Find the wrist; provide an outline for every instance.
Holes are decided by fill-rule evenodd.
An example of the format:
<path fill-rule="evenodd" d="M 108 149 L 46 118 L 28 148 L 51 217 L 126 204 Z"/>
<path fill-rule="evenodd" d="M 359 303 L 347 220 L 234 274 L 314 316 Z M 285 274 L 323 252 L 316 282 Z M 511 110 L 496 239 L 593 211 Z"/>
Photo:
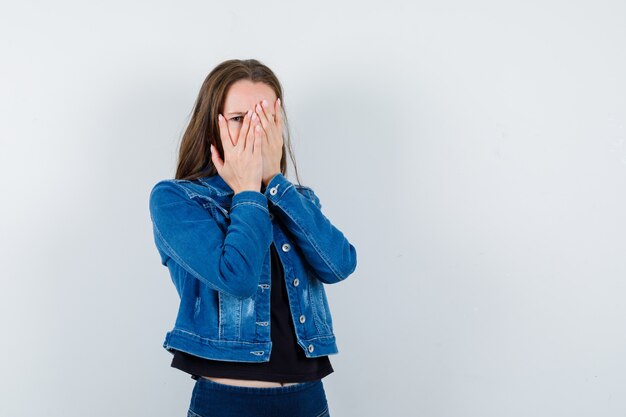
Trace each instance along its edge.
<path fill-rule="evenodd" d="M 279 173 L 280 173 L 280 171 L 276 171 L 262 180 L 263 186 L 264 187 L 266 187 L 269 183 L 274 177 L 276 175 Z"/>
<path fill-rule="evenodd" d="M 258 185 L 254 186 L 250 185 L 252 186 L 244 186 L 240 188 L 233 189 L 233 194 L 235 195 L 242 192 L 247 191 L 251 191 L 260 192 L 260 190 L 262 187 Z"/>

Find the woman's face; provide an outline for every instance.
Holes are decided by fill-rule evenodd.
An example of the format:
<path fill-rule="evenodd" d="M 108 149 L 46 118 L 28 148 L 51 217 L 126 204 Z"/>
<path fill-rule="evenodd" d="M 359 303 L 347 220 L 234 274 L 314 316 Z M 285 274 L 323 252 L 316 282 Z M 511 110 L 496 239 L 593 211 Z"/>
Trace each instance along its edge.
<path fill-rule="evenodd" d="M 263 82 L 253 82 L 249 80 L 239 80 L 231 85 L 227 93 L 222 115 L 226 118 L 229 132 L 234 145 L 236 145 L 245 114 L 249 109 L 256 112 L 256 105 L 261 103 L 262 100 L 266 99 L 269 105 L 268 109 L 274 118 L 274 105 L 277 98 L 272 88 Z"/>

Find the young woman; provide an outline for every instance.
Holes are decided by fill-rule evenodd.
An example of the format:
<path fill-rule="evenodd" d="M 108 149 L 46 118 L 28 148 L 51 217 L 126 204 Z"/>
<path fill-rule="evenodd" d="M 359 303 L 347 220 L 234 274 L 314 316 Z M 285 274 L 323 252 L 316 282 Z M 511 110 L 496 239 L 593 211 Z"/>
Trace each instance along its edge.
<path fill-rule="evenodd" d="M 180 298 L 180 304 L 174 328 L 166 334 L 163 347 L 174 355 L 171 366 L 190 374 L 196 380 L 187 416 L 264 416 L 315 417 L 330 416 L 322 378 L 334 371 L 327 356 L 338 353 L 330 311 L 324 285 L 341 282 L 356 270 L 356 249 L 322 212 L 320 200 L 312 188 L 291 182 L 286 176 L 286 149 L 291 149 L 281 86 L 273 72 L 258 60 L 233 60 L 223 61 L 209 73 L 202 86 L 181 144 L 175 179 L 160 180 L 150 192 L 150 210 L 155 242 L 162 265 L 166 266 Z M 285 129 L 288 147 L 283 142 Z"/>

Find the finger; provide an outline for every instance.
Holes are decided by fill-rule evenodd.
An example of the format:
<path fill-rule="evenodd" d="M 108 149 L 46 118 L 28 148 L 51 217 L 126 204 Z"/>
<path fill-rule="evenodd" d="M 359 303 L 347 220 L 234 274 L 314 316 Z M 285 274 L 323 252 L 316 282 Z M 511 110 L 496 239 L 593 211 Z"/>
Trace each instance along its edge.
<path fill-rule="evenodd" d="M 239 133 L 237 145 L 234 147 L 237 148 L 245 149 L 246 144 L 245 141 L 247 137 L 249 132 L 249 128 L 251 120 L 252 110 L 248 110 L 248 111 L 245 116 Z"/>
<path fill-rule="evenodd" d="M 263 143 L 262 130 L 258 124 L 257 124 L 254 130 L 255 130 L 254 148 L 253 152 L 255 157 L 261 157 L 262 145 Z"/>
<path fill-rule="evenodd" d="M 218 123 L 219 127 L 220 137 L 224 151 L 226 151 L 226 149 L 230 150 L 233 148 L 233 144 L 227 125 L 225 118 L 220 114 L 218 116 Z"/>
<path fill-rule="evenodd" d="M 253 145 L 255 132 L 255 128 L 259 125 L 258 118 L 254 119 L 256 120 L 252 120 L 250 128 L 246 137 L 245 150 L 250 150 L 248 151 L 252 152 Z M 254 117 L 254 112 L 253 115 Z"/>
<path fill-rule="evenodd" d="M 282 103 L 279 97 L 276 101 L 275 104 L 275 121 L 277 128 L 281 135 L 282 135 L 282 125 L 283 121 L 282 114 Z"/>
<path fill-rule="evenodd" d="M 266 132 L 269 132 L 273 127 L 273 120 L 270 121 L 271 117 L 269 113 L 269 105 L 267 100 L 262 100 L 263 106 L 257 103 L 256 107 L 256 111 L 259 115 L 261 123 Z"/>
<path fill-rule="evenodd" d="M 255 141 L 256 139 L 257 132 L 260 139 L 262 142 L 269 143 L 267 131 L 263 128 L 261 123 L 259 121 L 258 125 L 258 129 L 259 130 L 255 129 Z"/>

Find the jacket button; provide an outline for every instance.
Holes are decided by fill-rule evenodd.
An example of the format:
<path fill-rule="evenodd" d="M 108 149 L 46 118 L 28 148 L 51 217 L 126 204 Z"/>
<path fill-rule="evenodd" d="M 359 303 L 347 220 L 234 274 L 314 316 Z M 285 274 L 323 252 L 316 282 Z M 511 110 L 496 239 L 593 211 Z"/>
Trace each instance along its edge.
<path fill-rule="evenodd" d="M 314 347 L 311 343 L 308 347 L 308 351 L 311 352 L 313 352 L 314 348 Z"/>
<path fill-rule="evenodd" d="M 293 281 L 293 285 L 297 287 L 299 284 L 299 279 L 297 278 L 296 277 Z"/>
<path fill-rule="evenodd" d="M 304 323 L 305 321 L 305 316 L 303 315 L 302 314 L 299 318 L 300 323 Z"/>
<path fill-rule="evenodd" d="M 290 249 L 290 245 L 287 243 L 286 243 L 282 245 L 282 249 L 284 252 L 288 252 Z"/>
<path fill-rule="evenodd" d="M 277 187 L 272 187 L 270 190 L 270 194 L 273 195 L 275 195 L 277 192 Z"/>
<path fill-rule="evenodd" d="M 272 220 L 274 219 L 274 214 L 273 213 L 269 213 L 269 217 L 271 221 Z"/>

